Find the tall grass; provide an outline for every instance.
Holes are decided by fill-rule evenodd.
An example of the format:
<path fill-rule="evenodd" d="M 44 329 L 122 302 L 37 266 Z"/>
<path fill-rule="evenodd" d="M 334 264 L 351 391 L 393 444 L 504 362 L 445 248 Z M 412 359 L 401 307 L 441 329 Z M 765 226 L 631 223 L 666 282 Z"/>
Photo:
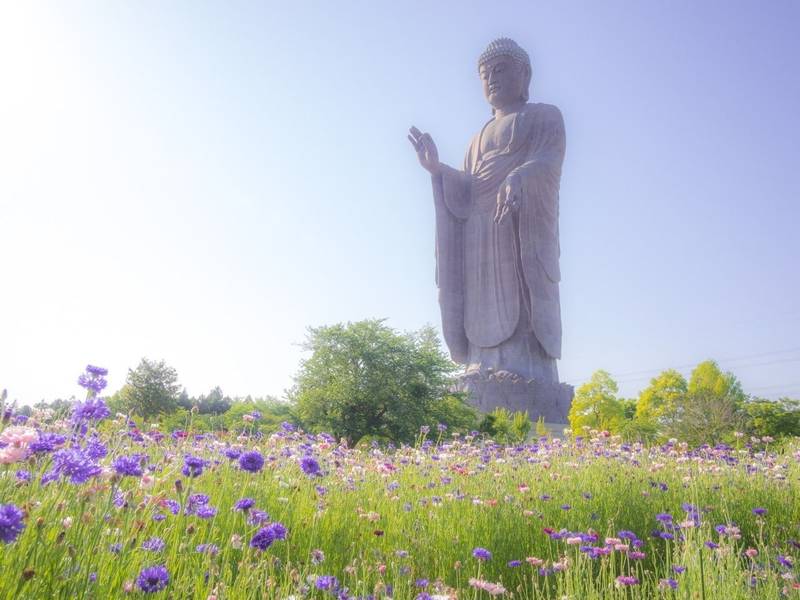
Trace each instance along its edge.
<path fill-rule="evenodd" d="M 98 439 L 108 447 L 108 455 L 97 460 L 104 472 L 79 485 L 61 478 L 41 483 L 54 464 L 52 453 L 37 453 L 18 463 L 0 466 L 0 504 L 19 506 L 25 513 L 25 530 L 13 541 L 0 545 L 0 598 L 106 598 L 147 595 L 136 582 L 142 568 L 163 564 L 170 575 L 165 589 L 151 595 L 179 599 L 415 597 L 489 598 L 490 593 L 517 598 L 699 598 L 718 599 L 800 597 L 796 579 L 800 542 L 800 446 L 790 443 L 781 449 L 757 447 L 689 449 L 679 444 L 647 448 L 600 435 L 583 439 L 545 440 L 508 448 L 480 438 L 426 440 L 422 435 L 414 447 L 349 449 L 324 435 L 310 435 L 287 428 L 267 437 L 228 433 L 176 436 L 130 427 L 123 418 L 106 423 Z M 249 546 L 250 539 L 268 522 L 282 522 L 289 534 L 263 551 Z M 142 454 L 143 476 L 122 476 L 110 466 L 116 456 Z M 239 450 L 257 449 L 266 459 L 264 468 L 254 474 L 241 469 L 234 455 Z M 189 496 L 205 493 L 217 513 L 209 519 L 186 513 Z M 65 444 L 83 445 L 92 431 L 77 435 L 71 423 L 40 423 L 37 428 L 75 436 Z M 208 460 L 202 474 L 193 478 L 181 474 L 186 454 Z M 320 463 L 322 475 L 306 475 L 299 460 L 309 454 Z M 141 545 L 155 536 L 165 543 L 162 551 L 145 550 Z M 256 505 L 248 511 L 233 510 L 242 497 L 252 498 Z M 472 556 L 476 547 L 488 549 L 492 558 L 482 561 Z M 268 512 L 268 521 L 253 523 L 254 509 Z M 219 551 L 197 552 L 199 544 L 215 544 Z M 324 576 L 334 576 L 338 582 L 326 589 Z M 167 500 L 181 504 L 174 515 Z"/>

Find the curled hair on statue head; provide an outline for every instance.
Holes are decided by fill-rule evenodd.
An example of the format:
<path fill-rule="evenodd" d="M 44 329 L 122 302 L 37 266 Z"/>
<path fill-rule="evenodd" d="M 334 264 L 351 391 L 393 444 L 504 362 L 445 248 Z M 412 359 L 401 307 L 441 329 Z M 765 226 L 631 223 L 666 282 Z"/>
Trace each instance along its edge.
<path fill-rule="evenodd" d="M 532 69 L 529 56 L 525 50 L 520 47 L 517 43 L 509 38 L 502 37 L 492 41 L 478 59 L 478 71 L 488 61 L 500 56 L 506 56 L 511 57 L 517 67 L 523 70 L 523 83 L 521 97 L 522 101 L 527 102 L 529 98 L 529 89 L 532 76 Z M 493 115 L 495 111 L 493 107 L 492 111 Z"/>

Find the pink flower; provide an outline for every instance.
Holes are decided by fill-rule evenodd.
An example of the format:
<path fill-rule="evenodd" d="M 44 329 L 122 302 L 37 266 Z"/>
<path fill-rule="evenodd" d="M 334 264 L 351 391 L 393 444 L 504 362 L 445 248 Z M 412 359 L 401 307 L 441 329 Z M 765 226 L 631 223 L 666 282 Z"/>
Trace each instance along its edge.
<path fill-rule="evenodd" d="M 499 583 L 494 583 L 479 579 L 474 578 L 470 578 L 468 583 L 471 586 L 487 592 L 492 596 L 496 596 L 504 594 L 507 590 Z"/>
<path fill-rule="evenodd" d="M 24 460 L 28 454 L 28 450 L 27 446 L 16 446 L 10 445 L 0 450 L 0 464 L 8 464 Z"/>
<path fill-rule="evenodd" d="M 567 537 L 565 541 L 569 545 L 577 545 L 582 543 L 583 539 L 579 536 L 576 536 L 572 537 Z"/>
<path fill-rule="evenodd" d="M 39 437 L 37 430 L 24 426 L 11 426 L 4 430 L 0 435 L 0 441 L 9 445 L 20 446 L 26 446 L 31 443 L 37 441 Z"/>
<path fill-rule="evenodd" d="M 8 464 L 22 460 L 28 456 L 29 452 L 28 445 L 38 440 L 39 436 L 37 430 L 24 426 L 12 426 L 5 429 L 0 435 L 0 440 L 5 446 L 0 451 L 0 464 Z"/>

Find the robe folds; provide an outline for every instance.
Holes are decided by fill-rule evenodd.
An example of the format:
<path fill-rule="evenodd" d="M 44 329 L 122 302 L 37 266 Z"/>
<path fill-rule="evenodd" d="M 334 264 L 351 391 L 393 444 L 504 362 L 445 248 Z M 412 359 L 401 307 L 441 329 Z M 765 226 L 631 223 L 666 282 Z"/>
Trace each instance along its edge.
<path fill-rule="evenodd" d="M 514 116 L 510 138 L 507 146 L 481 153 L 481 137 L 486 126 L 473 138 L 466 155 L 463 172 L 445 166 L 432 180 L 436 218 L 436 276 L 444 337 L 454 361 L 465 364 L 473 353 L 469 349 L 498 347 L 514 336 L 518 326 L 530 329 L 547 357 L 554 359 L 561 357 L 561 324 L 559 290 L 559 184 L 565 149 L 565 133 L 560 111 L 554 105 L 528 104 Z M 516 212 L 506 216 L 500 224 L 494 223 L 498 189 L 510 173 L 518 173 L 522 180 L 522 197 Z"/>

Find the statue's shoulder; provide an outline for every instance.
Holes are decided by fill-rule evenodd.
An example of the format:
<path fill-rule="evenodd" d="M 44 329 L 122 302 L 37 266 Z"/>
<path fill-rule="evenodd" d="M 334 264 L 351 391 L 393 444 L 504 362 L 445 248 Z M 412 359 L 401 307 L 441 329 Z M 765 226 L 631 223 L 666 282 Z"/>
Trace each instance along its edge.
<path fill-rule="evenodd" d="M 554 105 L 543 103 L 527 103 L 523 111 L 526 116 L 547 121 L 564 121 L 560 109 Z"/>

